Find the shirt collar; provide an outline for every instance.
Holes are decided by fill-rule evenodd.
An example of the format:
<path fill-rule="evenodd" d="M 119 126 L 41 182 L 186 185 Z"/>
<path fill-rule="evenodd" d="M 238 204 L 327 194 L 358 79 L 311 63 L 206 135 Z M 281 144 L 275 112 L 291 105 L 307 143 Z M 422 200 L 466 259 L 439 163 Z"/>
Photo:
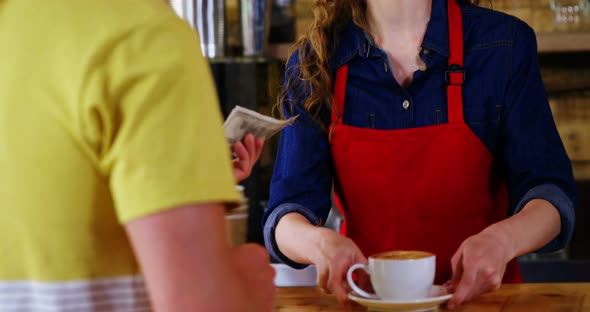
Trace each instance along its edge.
<path fill-rule="evenodd" d="M 334 70 L 344 65 L 357 56 L 366 57 L 371 46 L 364 31 L 351 21 L 345 25 L 338 38 L 337 46 L 335 55 L 331 58 L 329 66 Z"/>
<path fill-rule="evenodd" d="M 367 58 L 370 54 L 370 50 L 376 47 L 368 35 L 351 21 L 343 28 L 338 39 L 336 53 L 332 58 L 330 62 L 330 67 L 334 70 L 344 65 L 357 56 Z M 432 12 L 423 41 L 422 46 L 448 58 L 448 35 L 447 0 L 432 0 Z"/>

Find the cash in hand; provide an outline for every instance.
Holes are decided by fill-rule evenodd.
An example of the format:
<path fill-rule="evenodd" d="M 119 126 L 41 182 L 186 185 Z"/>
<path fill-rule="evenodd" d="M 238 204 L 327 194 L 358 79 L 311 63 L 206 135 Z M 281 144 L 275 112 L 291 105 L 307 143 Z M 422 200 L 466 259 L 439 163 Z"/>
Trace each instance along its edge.
<path fill-rule="evenodd" d="M 281 120 L 270 117 L 240 106 L 235 106 L 226 120 L 223 125 L 226 137 L 230 144 L 240 141 L 249 133 L 251 133 L 257 138 L 268 139 L 280 131 L 287 126 L 292 124 L 298 116 L 292 117 L 286 120 Z"/>

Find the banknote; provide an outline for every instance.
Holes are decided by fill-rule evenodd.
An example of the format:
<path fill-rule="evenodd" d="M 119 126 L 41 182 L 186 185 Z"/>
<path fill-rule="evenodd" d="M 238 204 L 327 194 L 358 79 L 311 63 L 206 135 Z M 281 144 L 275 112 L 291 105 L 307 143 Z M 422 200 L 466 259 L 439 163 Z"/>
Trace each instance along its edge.
<path fill-rule="evenodd" d="M 298 116 L 292 117 L 286 120 L 281 120 L 270 117 L 240 106 L 236 106 L 231 112 L 223 125 L 226 137 L 230 144 L 240 141 L 249 133 L 252 133 L 255 137 L 267 139 L 280 131 L 285 127 L 292 124 Z"/>

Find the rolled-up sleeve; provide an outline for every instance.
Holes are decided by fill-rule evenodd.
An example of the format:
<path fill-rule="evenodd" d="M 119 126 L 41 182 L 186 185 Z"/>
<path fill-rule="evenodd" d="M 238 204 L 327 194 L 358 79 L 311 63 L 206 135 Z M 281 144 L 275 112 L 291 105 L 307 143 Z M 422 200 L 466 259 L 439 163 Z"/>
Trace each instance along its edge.
<path fill-rule="evenodd" d="M 296 122 L 282 131 L 276 158 L 270 189 L 269 207 L 263 218 L 264 236 L 266 247 L 274 258 L 295 268 L 304 268 L 305 266 L 292 261 L 281 253 L 275 239 L 275 232 L 276 226 L 282 217 L 289 213 L 299 213 L 307 218 L 313 225 L 323 225 L 331 209 L 332 169 L 332 159 L 327 135 L 325 130 L 307 113 L 302 109 L 298 102 L 306 96 L 298 89 L 288 91 L 283 108 L 286 117 L 298 115 Z M 285 82 L 296 68 L 298 61 L 298 56 L 296 52 L 290 59 L 287 65 Z"/>
<path fill-rule="evenodd" d="M 275 239 L 275 232 L 276 226 L 281 218 L 287 214 L 292 213 L 299 213 L 308 219 L 312 225 L 320 225 L 321 221 L 313 211 L 301 205 L 293 203 L 286 203 L 278 206 L 269 214 L 264 227 L 264 235 L 266 247 L 273 258 L 296 269 L 302 269 L 308 266 L 293 261 L 280 252 L 279 248 Z"/>
<path fill-rule="evenodd" d="M 537 252 L 551 252 L 564 248 L 571 238 L 575 221 L 575 208 L 577 197 L 571 164 L 557 130 L 544 88 L 538 62 L 536 38 L 534 31 L 524 23 L 517 22 L 514 29 L 514 45 L 508 65 L 510 76 L 506 94 L 505 107 L 500 134 L 500 158 L 507 169 L 507 176 L 511 205 L 511 214 L 519 213 L 532 199 L 545 199 L 556 207 L 561 217 L 561 232 L 555 239 Z"/>

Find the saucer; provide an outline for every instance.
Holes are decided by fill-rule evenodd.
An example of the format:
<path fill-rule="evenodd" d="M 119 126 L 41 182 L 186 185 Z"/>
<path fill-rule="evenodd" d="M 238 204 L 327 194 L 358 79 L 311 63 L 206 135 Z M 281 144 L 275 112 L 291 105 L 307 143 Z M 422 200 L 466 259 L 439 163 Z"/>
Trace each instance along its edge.
<path fill-rule="evenodd" d="M 453 295 L 448 293 L 445 287 L 441 286 L 433 286 L 432 295 L 426 298 L 411 300 L 391 300 L 371 299 L 365 298 L 353 292 L 348 294 L 348 298 L 353 301 L 368 308 L 369 311 L 390 312 L 422 312 L 437 311 L 440 305 L 450 299 Z"/>

